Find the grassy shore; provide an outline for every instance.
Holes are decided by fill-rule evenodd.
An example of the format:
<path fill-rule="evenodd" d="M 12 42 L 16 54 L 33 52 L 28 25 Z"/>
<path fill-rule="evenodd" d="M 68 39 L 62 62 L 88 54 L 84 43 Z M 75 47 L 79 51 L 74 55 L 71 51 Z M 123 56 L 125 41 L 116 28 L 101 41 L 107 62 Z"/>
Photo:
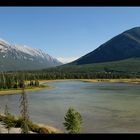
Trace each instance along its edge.
<path fill-rule="evenodd" d="M 28 92 L 38 91 L 41 90 L 55 88 L 53 86 L 47 85 L 41 85 L 38 87 L 29 87 L 25 88 L 25 91 Z M 21 89 L 20 88 L 18 89 L 4 89 L 0 90 L 0 95 L 11 94 L 16 94 L 21 93 Z"/>
<path fill-rule="evenodd" d="M 39 80 L 40 84 L 40 86 L 38 87 L 29 87 L 25 89 L 27 92 L 37 91 L 41 90 L 54 88 L 53 86 L 47 85 L 43 85 L 44 83 L 55 82 L 70 81 L 75 81 L 90 82 L 96 83 L 99 82 L 104 82 L 119 83 L 127 83 L 136 84 L 140 84 L 140 79 L 58 79 L 56 80 Z M 16 94 L 21 93 L 21 89 L 3 89 L 5 90 L 0 90 L 0 95 L 11 94 Z M 28 81 L 25 82 L 28 83 Z"/>
<path fill-rule="evenodd" d="M 38 124 L 37 122 L 37 124 L 39 127 L 47 129 L 50 133 L 52 133 L 56 134 L 57 132 L 57 134 L 60 133 L 65 133 L 59 129 L 52 126 L 51 126 L 44 124 Z"/>
<path fill-rule="evenodd" d="M 30 132 L 35 133 L 54 134 L 59 133 L 63 133 L 62 131 L 54 127 L 43 124 L 33 123 L 33 122 L 29 120 L 28 123 L 28 127 L 30 131 Z M 22 123 L 21 117 L 13 116 L 12 114 L 12 117 L 8 117 L 6 116 L 2 113 L 0 113 L 0 128 L 3 128 L 1 127 L 5 128 L 4 124 L 7 124 L 8 121 L 12 122 L 14 125 L 15 126 L 10 129 L 14 130 L 13 133 L 21 133 L 21 128 L 20 130 Z M 4 132 L 6 132 L 5 130 L 4 128 Z"/>
<path fill-rule="evenodd" d="M 90 82 L 94 82 L 92 83 L 96 82 L 94 83 L 100 82 L 104 82 L 119 83 L 127 83 L 140 84 L 140 79 L 59 79 L 57 80 L 40 80 L 41 83 L 58 82 L 69 81 L 75 81 Z"/>
<path fill-rule="evenodd" d="M 94 82 L 92 83 L 96 82 L 94 83 L 99 82 L 104 82 L 117 83 L 129 83 L 136 84 L 140 84 L 140 79 L 80 79 L 80 81 L 87 82 Z"/>

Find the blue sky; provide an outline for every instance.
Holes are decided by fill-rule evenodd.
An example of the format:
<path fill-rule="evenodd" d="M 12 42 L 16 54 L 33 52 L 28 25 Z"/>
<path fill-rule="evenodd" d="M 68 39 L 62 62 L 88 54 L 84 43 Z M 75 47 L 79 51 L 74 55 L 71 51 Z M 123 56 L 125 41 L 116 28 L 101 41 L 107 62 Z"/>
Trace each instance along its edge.
<path fill-rule="evenodd" d="M 4 39 L 11 43 L 23 45 L 24 44 L 34 48 L 39 48 L 46 52 L 52 56 L 64 62 L 68 62 L 84 55 L 92 51 L 100 45 L 113 37 L 126 30 L 140 25 L 140 7 L 0 7 L 0 38 Z"/>

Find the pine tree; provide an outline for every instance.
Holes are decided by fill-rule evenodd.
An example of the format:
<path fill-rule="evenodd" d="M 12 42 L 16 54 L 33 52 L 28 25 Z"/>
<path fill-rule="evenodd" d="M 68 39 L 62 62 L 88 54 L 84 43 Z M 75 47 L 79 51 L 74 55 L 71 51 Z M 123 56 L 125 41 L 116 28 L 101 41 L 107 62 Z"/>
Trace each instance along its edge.
<path fill-rule="evenodd" d="M 13 88 L 18 88 L 18 84 L 19 83 L 15 82 L 14 81 Z"/>
<path fill-rule="evenodd" d="M 67 131 L 69 131 L 69 133 L 79 133 L 81 129 L 82 119 L 82 117 L 80 113 L 75 111 L 74 109 L 70 107 L 67 112 L 65 118 L 64 116 L 65 122 L 63 123 Z"/>
<path fill-rule="evenodd" d="M 39 85 L 39 81 L 37 80 L 35 80 L 35 86 L 38 87 Z"/>
<path fill-rule="evenodd" d="M 4 115 L 7 116 L 10 114 L 9 111 L 8 105 L 5 105 Z"/>
<path fill-rule="evenodd" d="M 20 101 L 21 99 L 21 105 L 20 103 L 21 110 L 22 122 L 21 129 L 23 130 L 20 132 L 25 134 L 29 133 L 29 129 L 28 125 L 29 119 L 28 112 L 28 108 L 27 97 L 25 92 L 25 88 L 24 90 L 25 86 L 23 83 L 22 87 L 22 91 Z"/>
<path fill-rule="evenodd" d="M 34 83 L 32 79 L 30 82 L 30 86 L 34 86 Z"/>
<path fill-rule="evenodd" d="M 24 80 L 20 80 L 19 83 L 18 83 L 20 88 L 25 88 L 25 85 Z"/>
<path fill-rule="evenodd" d="M 6 82 L 4 73 L 2 71 L 2 75 L 3 85 L 4 90 L 6 87 Z"/>

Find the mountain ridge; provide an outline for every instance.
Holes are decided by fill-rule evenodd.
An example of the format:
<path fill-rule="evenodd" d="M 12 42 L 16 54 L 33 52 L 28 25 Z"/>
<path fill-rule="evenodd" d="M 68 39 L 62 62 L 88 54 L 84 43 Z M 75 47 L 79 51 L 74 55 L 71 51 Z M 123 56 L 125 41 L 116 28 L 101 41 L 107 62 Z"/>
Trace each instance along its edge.
<path fill-rule="evenodd" d="M 97 63 L 108 62 L 122 60 L 130 58 L 133 58 L 140 57 L 140 27 L 134 27 L 134 28 L 127 30 L 121 33 L 107 41 L 91 52 L 70 63 L 68 64 L 73 64 L 77 65 L 88 64 Z"/>
<path fill-rule="evenodd" d="M 56 59 L 46 53 L 45 53 L 39 49 L 35 49 L 27 46 L 25 45 L 15 45 L 11 44 L 6 41 L 2 39 L 0 39 L 0 70 L 2 71 L 6 71 L 23 70 L 34 70 L 46 68 L 57 66 L 61 65 L 62 63 Z"/>

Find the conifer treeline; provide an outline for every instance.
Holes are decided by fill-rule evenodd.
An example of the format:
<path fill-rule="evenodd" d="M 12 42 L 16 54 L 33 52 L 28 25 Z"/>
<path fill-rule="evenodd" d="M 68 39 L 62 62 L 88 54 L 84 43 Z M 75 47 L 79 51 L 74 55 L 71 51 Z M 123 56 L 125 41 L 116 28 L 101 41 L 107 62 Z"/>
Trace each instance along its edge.
<path fill-rule="evenodd" d="M 114 72 L 75 72 L 61 71 L 49 70 L 45 71 L 44 70 L 40 71 L 35 71 L 17 72 L 1 72 L 0 75 L 0 89 L 20 88 L 21 88 L 22 82 L 28 80 L 30 81 L 30 86 L 39 86 L 39 84 L 38 80 L 46 80 L 63 79 L 111 79 L 128 78 L 140 78 L 140 75 L 128 73 Z"/>
<path fill-rule="evenodd" d="M 6 72 L 8 73 L 1 72 L 0 75 L 0 89 L 9 89 L 14 88 L 12 89 L 22 88 L 22 84 L 23 85 L 25 80 L 29 80 L 31 82 L 27 85 L 25 86 L 37 86 L 35 87 L 39 86 L 39 81 L 33 76 L 27 76 L 30 74 L 21 72 L 20 73 L 16 73 L 12 72 L 13 73 Z"/>

